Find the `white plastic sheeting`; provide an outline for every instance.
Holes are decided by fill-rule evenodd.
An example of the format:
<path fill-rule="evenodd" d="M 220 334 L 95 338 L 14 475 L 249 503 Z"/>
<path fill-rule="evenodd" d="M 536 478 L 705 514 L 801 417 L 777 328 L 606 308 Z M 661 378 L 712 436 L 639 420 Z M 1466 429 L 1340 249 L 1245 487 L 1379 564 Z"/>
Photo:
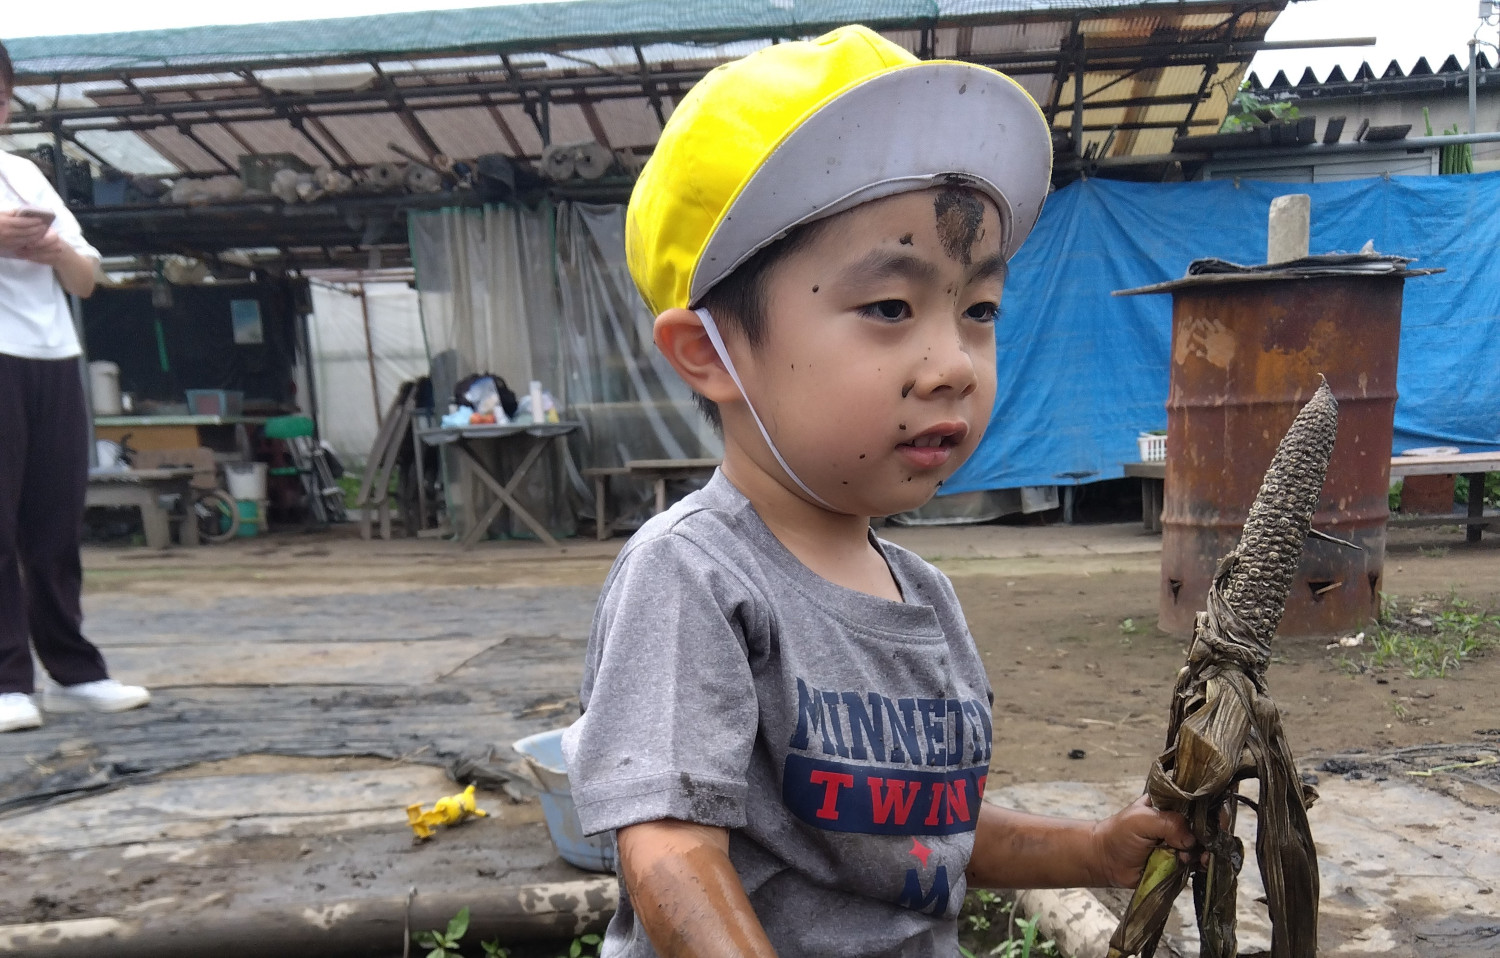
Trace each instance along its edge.
<path fill-rule="evenodd" d="M 554 474 L 527 481 L 530 502 L 556 502 L 549 525 L 561 532 L 571 531 L 572 514 L 594 515 L 592 492 L 579 470 L 641 459 L 718 457 L 722 445 L 694 410 L 690 393 L 652 345 L 652 321 L 632 283 L 624 258 L 624 207 L 564 204 L 530 209 L 499 207 L 411 215 L 410 232 L 436 393 L 442 403 L 457 379 L 474 372 L 497 372 L 520 394 L 534 378 L 555 395 L 567 418 L 584 424 L 570 439 L 568 461 L 556 464 Z M 651 498 L 648 486 L 615 481 L 610 512 L 629 523 L 642 517 Z M 477 489 L 450 489 L 450 508 L 461 511 L 463 501 L 483 501 Z M 523 534 L 513 523 L 504 532 Z"/>
<path fill-rule="evenodd" d="M 558 286 L 562 303 L 562 358 L 571 415 L 586 425 L 573 450 L 583 466 L 619 466 L 631 460 L 722 457 L 722 443 L 697 412 L 690 392 L 653 343 L 653 315 L 647 310 L 629 274 L 624 253 L 624 207 L 565 204 L 559 211 L 557 237 Z M 640 515 L 651 498 L 648 485 L 616 481 L 615 513 L 628 519 Z"/>
<path fill-rule="evenodd" d="M 311 286 L 314 311 L 309 319 L 320 433 L 344 462 L 360 468 L 367 458 L 378 431 L 379 423 L 401 382 L 427 374 L 428 362 L 416 292 L 405 283 L 384 282 L 334 285 L 314 281 Z"/>
<path fill-rule="evenodd" d="M 566 414 L 567 397 L 558 356 L 560 329 L 553 252 L 553 206 L 545 204 L 534 210 L 510 207 L 454 208 L 409 216 L 409 229 L 437 408 L 445 413 L 456 381 L 473 373 L 496 373 L 521 396 L 532 379 L 540 380 Z M 572 506 L 575 469 L 561 457 L 548 454 L 528 474 L 516 494 L 526 508 L 557 535 L 569 535 L 577 530 Z M 444 454 L 448 513 L 462 529 L 470 516 L 482 512 L 494 498 L 449 447 Z M 510 476 L 524 453 L 518 443 L 482 443 L 474 451 L 496 475 Z M 530 537 L 531 532 L 508 512 L 490 528 L 495 535 Z"/>
<path fill-rule="evenodd" d="M 435 394 L 439 399 L 451 396 L 453 384 L 461 377 L 480 372 L 498 373 L 520 396 L 531 379 L 538 379 L 566 407 L 558 361 L 558 311 L 553 262 L 552 206 L 544 205 L 535 211 L 519 208 L 446 209 L 429 214 L 412 214 L 409 219 L 413 260 L 416 265 L 422 316 L 432 359 Z"/>

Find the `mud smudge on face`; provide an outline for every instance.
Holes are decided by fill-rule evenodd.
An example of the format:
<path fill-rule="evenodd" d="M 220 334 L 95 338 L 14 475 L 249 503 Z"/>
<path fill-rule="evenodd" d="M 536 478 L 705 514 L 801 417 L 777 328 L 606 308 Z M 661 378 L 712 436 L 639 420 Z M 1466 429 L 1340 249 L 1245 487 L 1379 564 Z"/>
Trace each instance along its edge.
<path fill-rule="evenodd" d="M 913 245 L 913 233 L 907 233 L 899 238 L 899 243 L 902 245 Z"/>
<path fill-rule="evenodd" d="M 813 294 L 819 293 L 819 285 L 814 285 L 811 290 Z"/>
<path fill-rule="evenodd" d="M 937 194 L 934 200 L 934 209 L 936 228 L 945 253 L 951 258 L 959 261 L 966 266 L 972 264 L 972 248 L 981 235 L 984 209 L 981 200 L 971 191 L 963 189 L 946 189 Z"/>
<path fill-rule="evenodd" d="M 907 398 L 916 385 L 915 381 L 911 381 L 902 387 L 901 394 L 902 399 Z"/>

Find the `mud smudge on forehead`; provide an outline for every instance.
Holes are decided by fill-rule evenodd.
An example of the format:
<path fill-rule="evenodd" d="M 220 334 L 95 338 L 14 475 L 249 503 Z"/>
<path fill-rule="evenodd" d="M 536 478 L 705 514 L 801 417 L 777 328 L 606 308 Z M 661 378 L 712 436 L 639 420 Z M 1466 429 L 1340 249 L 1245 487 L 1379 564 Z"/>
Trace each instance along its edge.
<path fill-rule="evenodd" d="M 934 198 L 934 212 L 937 233 L 946 254 L 966 266 L 972 264 L 972 248 L 982 234 L 984 208 L 980 199 L 972 191 L 964 189 L 944 189 Z"/>

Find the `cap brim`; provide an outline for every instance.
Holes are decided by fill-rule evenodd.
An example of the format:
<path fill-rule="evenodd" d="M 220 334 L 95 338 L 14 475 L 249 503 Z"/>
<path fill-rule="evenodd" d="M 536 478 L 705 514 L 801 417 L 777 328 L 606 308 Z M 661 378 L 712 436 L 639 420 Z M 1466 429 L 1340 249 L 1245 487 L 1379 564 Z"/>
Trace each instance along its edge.
<path fill-rule="evenodd" d="M 942 185 L 963 185 L 985 192 L 996 202 L 1002 219 L 1004 256 L 1009 260 L 1035 225 L 1050 185 L 1052 155 L 1051 134 L 1044 116 L 1029 95 L 1009 77 L 984 67 L 954 61 L 928 61 L 895 68 L 871 78 L 830 99 L 795 128 L 746 182 L 705 246 L 689 290 L 692 304 L 753 254 L 797 226 L 885 196 Z"/>

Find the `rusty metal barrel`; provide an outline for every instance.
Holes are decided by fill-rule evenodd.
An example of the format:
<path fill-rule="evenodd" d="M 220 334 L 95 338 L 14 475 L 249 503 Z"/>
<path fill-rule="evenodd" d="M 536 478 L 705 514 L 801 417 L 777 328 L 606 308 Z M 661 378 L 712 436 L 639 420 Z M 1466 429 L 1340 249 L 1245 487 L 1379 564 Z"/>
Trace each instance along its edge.
<path fill-rule="evenodd" d="M 1153 292 L 1172 291 L 1173 302 L 1159 627 L 1175 634 L 1190 635 L 1220 559 L 1234 547 L 1276 447 L 1295 416 L 1325 375 L 1339 403 L 1338 437 L 1312 527 L 1361 547 L 1356 550 L 1311 537 L 1307 542 L 1278 633 L 1285 636 L 1332 635 L 1360 630 L 1378 613 L 1384 557 L 1402 298 L 1406 260 L 1384 272 L 1282 270 L 1255 274 L 1199 275 L 1149 288 Z"/>

